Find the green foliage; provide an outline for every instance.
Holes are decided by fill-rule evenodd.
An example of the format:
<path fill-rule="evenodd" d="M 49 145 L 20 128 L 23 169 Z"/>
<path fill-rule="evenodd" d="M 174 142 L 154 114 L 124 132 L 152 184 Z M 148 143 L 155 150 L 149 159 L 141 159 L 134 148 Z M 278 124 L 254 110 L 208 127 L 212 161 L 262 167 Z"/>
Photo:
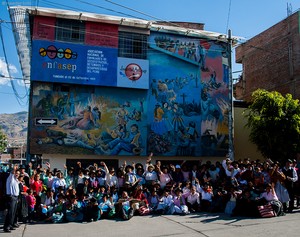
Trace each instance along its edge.
<path fill-rule="evenodd" d="M 7 147 L 7 138 L 5 134 L 3 133 L 1 129 L 0 130 L 0 153 L 2 153 Z"/>
<path fill-rule="evenodd" d="M 279 161 L 283 161 L 294 156 L 300 149 L 300 106 L 298 100 L 294 100 L 290 94 L 288 94 L 284 97 L 279 93 L 274 91 L 270 92 L 260 89 L 259 89 L 252 93 L 252 103 L 244 113 L 244 115 L 247 119 L 247 123 L 246 126 L 250 128 L 250 141 L 257 145 L 257 147 L 264 157 Z"/>

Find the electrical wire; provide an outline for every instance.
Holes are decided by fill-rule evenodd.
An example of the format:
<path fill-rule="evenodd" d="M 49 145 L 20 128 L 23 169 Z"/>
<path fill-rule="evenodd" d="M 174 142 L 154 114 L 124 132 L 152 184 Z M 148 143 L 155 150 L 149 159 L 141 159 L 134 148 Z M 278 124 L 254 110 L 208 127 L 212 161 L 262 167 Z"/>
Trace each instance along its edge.
<path fill-rule="evenodd" d="M 99 5 L 86 2 L 82 2 L 84 1 L 81 2 L 89 5 L 95 7 L 112 12 L 125 16 L 135 18 L 136 18 L 138 17 L 125 13 L 121 12 L 111 9 L 100 6 Z M 67 5 L 54 3 L 50 1 L 44 0 L 40 0 L 43 2 L 48 4 L 48 5 L 57 7 L 58 5 L 61 6 L 66 7 L 68 9 L 73 9 L 79 12 L 86 11 L 80 8 L 71 7 Z M 138 18 L 138 19 L 142 19 L 140 18 Z M 77 0 L 73 0 L 75 1 Z"/>
<path fill-rule="evenodd" d="M 12 78 L 11 74 L 10 73 L 9 62 L 8 64 L 7 56 L 4 44 L 3 34 L 2 29 L 2 25 L 0 22 L 0 37 L 2 45 L 3 52 L 6 65 L 7 72 L 10 78 Z M 17 103 L 18 102 L 20 106 L 22 101 L 27 96 L 29 95 L 27 94 L 27 92 L 25 96 L 21 96 L 16 89 L 15 84 L 14 86 L 13 80 L 10 80 L 11 85 L 14 93 L 17 99 Z"/>

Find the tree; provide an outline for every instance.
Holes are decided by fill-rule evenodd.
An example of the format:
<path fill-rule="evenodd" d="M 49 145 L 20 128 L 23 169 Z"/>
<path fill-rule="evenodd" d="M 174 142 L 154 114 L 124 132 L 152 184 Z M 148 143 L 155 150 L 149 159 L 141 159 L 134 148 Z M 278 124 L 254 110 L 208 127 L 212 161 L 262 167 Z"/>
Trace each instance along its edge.
<path fill-rule="evenodd" d="M 295 156 L 295 155 L 300 149 L 300 108 L 299 101 L 293 99 L 291 94 L 287 94 L 285 97 L 276 91 L 270 92 L 262 89 L 258 89 L 252 93 L 252 104 L 245 110 L 244 115 L 247 119 L 246 127 L 250 128 L 250 141 L 257 145 L 258 150 L 260 151 L 265 158 L 270 158 L 277 161 L 284 161 Z"/>
<path fill-rule="evenodd" d="M 2 132 L 1 127 L 0 129 L 0 153 L 2 153 L 7 147 L 7 139 L 6 135 Z"/>

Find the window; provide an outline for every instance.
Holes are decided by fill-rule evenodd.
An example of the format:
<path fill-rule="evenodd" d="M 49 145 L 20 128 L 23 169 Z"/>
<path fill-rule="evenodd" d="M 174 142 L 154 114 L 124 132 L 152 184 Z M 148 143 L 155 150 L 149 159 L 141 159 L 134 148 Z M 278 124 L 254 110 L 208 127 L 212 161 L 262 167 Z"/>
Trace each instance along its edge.
<path fill-rule="evenodd" d="M 133 58 L 142 59 L 146 59 L 147 57 L 147 35 L 134 33 L 123 32 L 119 32 L 119 57 Z"/>
<path fill-rule="evenodd" d="M 85 32 L 85 26 L 84 22 L 83 22 L 76 20 L 61 19 L 57 19 L 56 24 L 56 40 L 70 42 L 75 42 L 82 43 L 84 42 Z"/>

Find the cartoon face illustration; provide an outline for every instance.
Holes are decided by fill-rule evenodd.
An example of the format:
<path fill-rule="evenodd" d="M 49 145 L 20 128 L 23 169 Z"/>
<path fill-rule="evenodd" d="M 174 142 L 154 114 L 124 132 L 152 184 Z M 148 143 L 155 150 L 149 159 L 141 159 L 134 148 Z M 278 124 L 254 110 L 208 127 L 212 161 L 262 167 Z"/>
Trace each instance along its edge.
<path fill-rule="evenodd" d="M 68 48 L 66 49 L 65 50 L 65 57 L 66 59 L 70 59 L 72 56 L 72 50 Z"/>
<path fill-rule="evenodd" d="M 52 59 L 56 58 L 57 54 L 57 48 L 54 46 L 52 45 L 48 47 L 47 50 L 47 56 L 51 59 Z"/>
<path fill-rule="evenodd" d="M 134 81 L 138 80 L 142 75 L 142 70 L 140 66 L 136 64 L 133 63 L 128 65 L 127 66 L 125 70 L 126 77 L 131 80 Z"/>
<path fill-rule="evenodd" d="M 40 48 L 39 50 L 39 54 L 43 57 L 45 57 L 47 54 L 47 52 L 45 48 Z"/>
<path fill-rule="evenodd" d="M 64 57 L 64 49 L 61 48 L 57 50 L 57 57 L 61 59 Z"/>

